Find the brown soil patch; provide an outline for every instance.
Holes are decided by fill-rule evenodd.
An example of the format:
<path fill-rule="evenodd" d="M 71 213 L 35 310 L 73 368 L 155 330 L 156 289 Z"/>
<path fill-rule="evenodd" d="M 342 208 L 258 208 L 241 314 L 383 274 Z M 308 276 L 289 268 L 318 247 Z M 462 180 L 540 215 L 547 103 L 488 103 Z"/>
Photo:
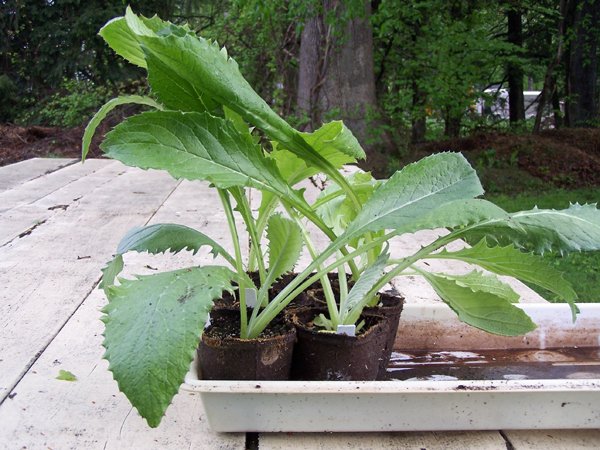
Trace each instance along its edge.
<path fill-rule="evenodd" d="M 66 128 L 34 126 L 30 127 L 22 127 L 10 124 L 0 124 L 0 166 L 11 164 L 19 161 L 36 157 L 58 157 L 81 158 L 81 143 L 84 127 Z M 93 158 L 103 157 L 98 145 L 101 141 L 103 135 L 108 129 L 108 125 L 101 125 L 93 141 L 89 156 Z"/>
<path fill-rule="evenodd" d="M 487 178 L 500 185 L 516 185 L 525 177 L 537 182 L 567 188 L 600 186 L 600 129 L 562 129 L 545 131 L 538 135 L 517 135 L 505 133 L 486 133 L 473 135 L 468 137 L 427 143 L 413 147 L 410 155 L 403 163 L 410 162 L 432 153 L 449 150 L 462 152 L 477 169 L 485 183 Z M 79 158 L 81 153 L 81 143 L 84 127 L 69 128 L 41 127 L 37 126 L 25 128 L 10 124 L 0 125 L 0 166 L 35 157 L 64 157 Z M 97 131 L 89 157 L 103 157 L 98 145 L 104 134 L 122 118 L 113 118 L 103 122 Z"/>
<path fill-rule="evenodd" d="M 485 133 L 457 139 L 427 143 L 414 147 L 411 159 L 417 159 L 427 154 L 448 150 L 462 152 L 477 169 L 521 169 L 534 177 L 559 187 L 570 188 L 600 186 L 600 129 L 562 129 L 560 130 L 547 130 L 538 135 L 516 135 L 505 133 Z"/>

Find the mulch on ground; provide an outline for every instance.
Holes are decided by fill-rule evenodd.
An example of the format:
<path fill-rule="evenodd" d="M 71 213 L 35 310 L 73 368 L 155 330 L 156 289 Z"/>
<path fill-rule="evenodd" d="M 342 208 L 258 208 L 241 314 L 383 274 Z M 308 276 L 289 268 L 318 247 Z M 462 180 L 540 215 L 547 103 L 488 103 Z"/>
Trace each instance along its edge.
<path fill-rule="evenodd" d="M 571 188 L 600 186 L 600 129 L 561 129 L 545 131 L 537 135 L 517 135 L 506 133 L 483 133 L 461 138 L 426 143 L 413 147 L 409 158 L 405 162 L 418 159 L 432 153 L 449 150 L 462 152 L 478 170 L 485 169 L 495 170 L 500 168 L 501 176 L 510 177 L 511 169 L 518 168 L 533 177 L 558 187 Z M 84 127 L 68 128 L 46 127 L 36 126 L 24 127 L 8 124 L 0 125 L 0 166 L 35 157 L 66 157 L 79 158 L 81 154 L 81 143 Z M 114 125 L 113 121 L 106 121 L 99 127 L 91 147 L 89 157 L 102 157 L 102 153 L 98 146 L 106 132 Z"/>
<path fill-rule="evenodd" d="M 538 135 L 517 135 L 506 133 L 485 133 L 457 139 L 425 143 L 415 148 L 414 158 L 441 151 L 449 150 L 462 152 L 474 166 L 485 166 L 483 168 L 515 166 L 527 172 L 534 177 L 559 187 L 570 188 L 600 186 L 600 129 L 577 129 L 546 130 Z"/>
<path fill-rule="evenodd" d="M 35 126 L 29 127 L 22 127 L 10 124 L 0 124 L 0 166 L 11 164 L 19 161 L 36 157 L 64 157 L 81 158 L 81 143 L 84 127 L 68 128 Z M 101 157 L 102 153 L 98 146 L 105 130 L 101 129 L 93 141 L 89 156 L 94 158 Z"/>

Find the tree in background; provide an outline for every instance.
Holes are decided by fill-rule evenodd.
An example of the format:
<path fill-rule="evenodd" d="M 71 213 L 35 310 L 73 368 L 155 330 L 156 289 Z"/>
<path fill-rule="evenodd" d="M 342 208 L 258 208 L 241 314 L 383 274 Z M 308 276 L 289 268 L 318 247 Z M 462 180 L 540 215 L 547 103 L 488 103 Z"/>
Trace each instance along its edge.
<path fill-rule="evenodd" d="M 341 119 L 352 131 L 364 147 L 367 155 L 366 168 L 373 170 L 377 168 L 386 169 L 388 156 L 394 152 L 390 137 L 381 122 L 375 88 L 375 78 L 373 64 L 373 39 L 370 21 L 371 13 L 371 3 L 363 0 L 355 0 L 343 2 L 338 0 L 324 0 L 320 2 L 312 2 L 312 9 L 306 16 L 302 33 L 299 62 L 298 97 L 298 110 L 307 116 L 307 128 L 314 129 L 327 119 Z"/>
<path fill-rule="evenodd" d="M 567 125 L 573 127 L 584 127 L 598 124 L 598 107 L 599 103 L 598 94 L 598 43 L 600 36 L 600 1 L 594 0 L 570 0 L 567 7 L 565 20 L 568 33 L 568 42 L 565 61 L 567 94 L 565 111 Z"/>
<path fill-rule="evenodd" d="M 507 64 L 507 75 L 509 108 L 509 120 L 511 124 L 521 122 L 525 120 L 524 94 L 524 73 L 523 68 L 519 61 L 509 60 Z M 522 5 L 520 0 L 509 0 L 506 5 L 507 29 L 507 42 L 516 47 L 515 51 L 521 51 L 523 44 L 522 9 Z"/>

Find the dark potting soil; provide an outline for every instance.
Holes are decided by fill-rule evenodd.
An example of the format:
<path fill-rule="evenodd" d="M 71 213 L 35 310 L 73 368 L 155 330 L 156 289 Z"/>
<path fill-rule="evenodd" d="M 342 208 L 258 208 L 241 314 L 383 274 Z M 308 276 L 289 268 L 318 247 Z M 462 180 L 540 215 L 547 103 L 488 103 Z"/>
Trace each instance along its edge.
<path fill-rule="evenodd" d="M 219 314 L 213 319 L 211 319 L 211 325 L 202 333 L 207 336 L 216 339 L 239 338 L 240 336 L 240 320 L 238 314 L 223 315 Z M 275 318 L 263 332 L 259 335 L 258 339 L 266 339 L 278 336 L 286 333 L 290 326 L 285 321 L 283 314 Z M 252 310 L 248 308 L 248 318 L 252 314 Z"/>

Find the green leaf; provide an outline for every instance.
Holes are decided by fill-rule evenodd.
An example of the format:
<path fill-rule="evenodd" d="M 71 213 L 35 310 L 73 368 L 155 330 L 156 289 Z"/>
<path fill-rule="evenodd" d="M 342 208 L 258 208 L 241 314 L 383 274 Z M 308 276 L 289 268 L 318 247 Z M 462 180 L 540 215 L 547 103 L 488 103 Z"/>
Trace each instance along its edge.
<path fill-rule="evenodd" d="M 477 265 L 496 274 L 510 276 L 538 285 L 556 294 L 570 304 L 574 318 L 577 311 L 575 304 L 577 297 L 576 293 L 560 272 L 551 267 L 547 262 L 538 256 L 520 251 L 512 246 L 497 247 L 488 247 L 484 238 L 474 246 L 451 252 L 444 250 L 439 253 L 429 255 L 428 258 L 451 259 L 458 260 Z"/>
<path fill-rule="evenodd" d="M 355 163 L 357 159 L 364 159 L 365 155 L 363 149 L 347 127 L 340 121 L 334 121 L 323 125 L 317 130 L 312 133 L 300 133 L 303 139 L 307 143 L 336 169 L 341 168 L 344 164 Z M 320 172 L 319 167 L 274 143 L 274 151 L 269 154 L 275 160 L 280 171 L 288 183 L 293 185 Z"/>
<path fill-rule="evenodd" d="M 87 125 L 82 140 L 82 160 L 84 162 L 89 151 L 89 147 L 94 134 L 97 128 L 102 121 L 108 114 L 111 111 L 118 106 L 125 104 L 137 104 L 150 106 L 160 110 L 164 109 L 161 105 L 149 97 L 134 95 L 127 95 L 111 99 L 99 109 Z"/>
<path fill-rule="evenodd" d="M 184 113 L 172 111 L 144 113 L 127 119 L 107 135 L 101 147 L 109 157 L 119 160 L 125 164 L 142 168 L 163 169 L 168 171 L 173 177 L 194 180 L 206 180 L 223 189 L 233 186 L 247 186 L 272 192 L 277 195 L 303 202 L 300 195 L 287 185 L 279 173 L 273 161 L 265 157 L 261 148 L 253 143 L 249 135 L 239 133 L 230 121 L 203 113 Z"/>
<path fill-rule="evenodd" d="M 331 184 L 322 191 L 317 200 L 313 206 L 319 215 L 327 225 L 333 229 L 336 234 L 342 234 L 352 220 L 356 217 L 357 213 L 352 202 L 347 197 L 342 189 L 337 184 Z M 352 188 L 361 203 L 364 204 L 371 196 L 375 190 L 382 182 L 376 180 L 367 172 L 356 172 L 346 177 L 347 182 Z"/>
<path fill-rule="evenodd" d="M 117 249 L 117 254 L 123 254 L 129 251 L 144 252 L 148 252 L 154 254 L 163 253 L 167 251 L 174 253 L 184 250 L 188 250 L 195 254 L 204 246 L 209 246 L 214 257 L 220 255 L 231 258 L 227 251 L 215 241 L 206 235 L 196 230 L 186 226 L 177 224 L 155 224 L 147 226 L 141 227 L 136 227 L 128 231 L 126 235 L 121 239 Z"/>
<path fill-rule="evenodd" d="M 512 303 L 518 302 L 520 297 L 512 288 L 511 286 L 503 282 L 493 275 L 489 274 L 485 274 L 474 269 L 472 272 L 464 275 L 453 275 L 441 273 L 436 273 L 436 276 L 442 277 L 454 282 L 460 286 L 469 288 L 475 292 L 486 292 L 491 293 Z"/>
<path fill-rule="evenodd" d="M 416 231 L 416 229 L 427 228 L 429 224 L 421 222 L 423 218 L 428 217 L 437 208 L 452 201 L 474 197 L 482 194 L 483 190 L 475 172 L 464 157 L 458 153 L 442 153 L 427 157 L 415 163 L 409 165 L 397 172 L 377 189 L 363 207 L 357 216 L 348 226 L 341 240 L 348 240 L 370 231 L 390 229 L 406 232 Z M 436 224 L 432 219 L 432 228 Z"/>
<path fill-rule="evenodd" d="M 119 55 L 131 63 L 143 68 L 147 67 L 144 53 L 140 45 L 139 36 L 143 35 L 148 36 L 158 36 L 172 34 L 183 36 L 191 30 L 186 26 L 176 26 L 168 22 L 162 20 L 155 15 L 151 18 L 147 18 L 142 16 L 136 16 L 128 5 L 125 16 L 113 19 L 103 26 L 99 33 L 111 48 Z"/>
<path fill-rule="evenodd" d="M 269 219 L 267 227 L 267 238 L 269 242 L 268 250 L 269 262 L 269 269 L 265 285 L 268 287 L 277 279 L 286 272 L 291 271 L 298 260 L 302 251 L 303 241 L 302 232 L 299 226 L 293 221 L 283 217 L 279 214 L 274 214 Z"/>
<path fill-rule="evenodd" d="M 57 380 L 66 381 L 72 382 L 77 381 L 77 377 L 72 373 L 70 371 L 62 370 L 62 369 L 58 371 L 60 372 L 56 378 Z"/>
<path fill-rule="evenodd" d="M 340 301 L 340 320 L 343 325 L 355 324 L 367 303 L 371 300 L 371 296 L 368 295 L 383 275 L 390 255 L 386 251 L 381 254 L 375 262 L 364 270 L 348 294 L 347 298 Z"/>
<path fill-rule="evenodd" d="M 146 59 L 148 74 L 148 81 L 152 91 L 161 102 L 169 109 L 188 112 L 192 111 L 201 112 L 208 111 L 214 114 L 218 109 L 218 104 L 206 95 L 200 92 L 185 78 L 175 71 L 161 59 L 151 52 L 147 52 Z"/>
<path fill-rule="evenodd" d="M 509 336 L 516 336 L 525 334 L 535 329 L 536 325 L 531 320 L 522 310 L 503 298 L 488 292 L 474 292 L 471 288 L 462 286 L 453 280 L 425 272 L 420 272 L 432 286 L 443 301 L 447 303 L 457 314 L 460 320 L 472 326 L 494 334 Z"/>
<path fill-rule="evenodd" d="M 134 280 L 121 280 L 120 286 L 109 286 L 108 291 L 109 304 L 103 309 L 105 328 L 103 345 L 106 350 L 104 357 L 110 362 L 109 367 L 120 389 L 151 427 L 158 426 L 165 411 L 182 382 L 192 360 L 213 301 L 221 296 L 224 290 L 231 290 L 231 280 L 234 274 L 224 267 L 197 267 L 147 276 L 141 276 Z"/>
<path fill-rule="evenodd" d="M 131 63 L 142 68 L 146 68 L 146 64 L 143 51 L 140 46 L 136 36 L 131 30 L 127 24 L 125 17 L 118 17 L 110 21 L 101 29 L 99 33 L 111 48 L 119 55 Z"/>
<path fill-rule="evenodd" d="M 112 260 L 108 262 L 106 266 L 102 269 L 103 275 L 101 280 L 99 284 L 99 288 L 105 290 L 106 293 L 106 287 L 114 285 L 114 282 L 119 273 L 123 270 L 124 265 L 123 258 L 121 254 L 117 254 Z"/>
<path fill-rule="evenodd" d="M 196 254 L 202 246 L 209 246 L 214 257 L 221 255 L 234 267 L 235 262 L 232 256 L 215 241 L 201 232 L 185 226 L 176 224 L 153 224 L 153 225 L 133 228 L 122 238 L 118 246 L 115 258 L 108 263 L 106 267 L 102 269 L 103 275 L 98 288 L 105 289 L 114 284 L 114 280 L 124 267 L 122 255 L 129 251 L 146 252 L 153 254 L 168 252 L 177 253 L 186 249 Z"/>
<path fill-rule="evenodd" d="M 324 158 L 335 169 L 341 168 L 344 164 L 355 163 L 357 159 L 364 159 L 365 155 L 361 146 L 348 128 L 340 121 L 334 121 L 323 125 L 313 133 L 300 133 L 304 141 L 310 145 L 314 151 Z M 288 183 L 292 185 L 317 174 L 320 170 L 318 166 L 273 142 L 274 151 L 269 155 L 275 160 L 280 171 Z"/>
<path fill-rule="evenodd" d="M 485 222 L 472 228 L 466 235 L 476 240 L 486 237 L 503 245 L 511 243 L 523 248 L 542 254 L 546 251 L 556 251 L 560 252 L 600 250 L 600 212 L 595 205 L 589 204 L 583 205 L 573 204 L 564 210 L 542 209 L 534 209 L 511 214 L 505 219 L 496 219 Z"/>
<path fill-rule="evenodd" d="M 292 136 L 296 136 L 297 132 L 275 113 L 268 105 L 252 88 L 239 71 L 238 65 L 233 59 L 229 58 L 225 49 L 221 49 L 217 43 L 190 34 L 180 35 L 164 33 L 161 37 L 157 35 L 151 36 L 143 30 L 138 30 L 137 37 L 147 57 L 151 55 L 178 76 L 176 79 L 183 79 L 193 87 L 196 92 L 219 104 L 226 106 L 239 114 L 247 121 L 259 127 L 269 136 L 278 140 L 288 140 Z"/>
<path fill-rule="evenodd" d="M 331 162 L 337 167 L 340 167 L 347 162 L 340 162 L 345 159 L 343 155 L 351 158 L 348 162 L 366 158 L 365 153 L 358 141 L 352 133 L 344 124 L 342 121 L 333 121 L 323 125 L 318 129 L 311 133 L 299 133 L 307 143 L 326 158 L 331 158 Z"/>

